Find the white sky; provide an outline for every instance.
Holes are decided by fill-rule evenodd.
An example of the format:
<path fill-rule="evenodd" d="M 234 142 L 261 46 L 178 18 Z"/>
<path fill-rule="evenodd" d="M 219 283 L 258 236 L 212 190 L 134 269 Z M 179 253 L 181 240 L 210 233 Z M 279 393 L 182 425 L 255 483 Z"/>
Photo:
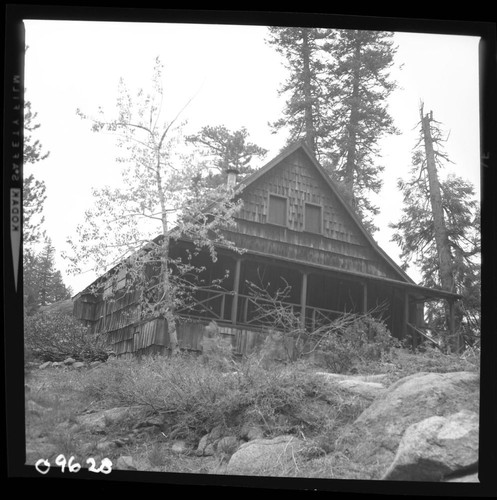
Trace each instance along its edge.
<path fill-rule="evenodd" d="M 36 136 L 51 156 L 34 168 L 35 175 L 46 182 L 48 199 L 45 208 L 46 229 L 59 255 L 57 263 L 75 294 L 94 280 L 94 275 L 89 273 L 75 277 L 65 275 L 66 264 L 60 257 L 67 237 L 74 234 L 77 224 L 83 222 L 83 212 L 91 206 L 90 188 L 118 182 L 120 177 L 113 137 L 107 134 L 91 132 L 89 124 L 75 115 L 76 108 L 91 115 L 100 105 L 112 112 L 119 80 L 122 75 L 130 88 L 147 87 L 156 55 L 165 65 L 164 84 L 169 100 L 170 117 L 174 116 L 194 94 L 194 99 L 182 116 L 188 121 L 186 133 L 195 132 L 205 125 L 224 125 L 233 130 L 244 126 L 248 129 L 251 141 L 269 150 L 263 164 L 276 155 L 287 139 L 282 134 L 272 135 L 268 123 L 278 119 L 285 102 L 277 94 L 286 74 L 281 56 L 265 42 L 267 28 L 258 26 L 88 22 L 82 21 L 47 21 L 25 20 L 27 46 L 25 73 L 26 99 L 30 100 L 41 125 Z M 473 183 L 478 194 L 480 185 L 478 49 L 478 37 L 396 33 L 395 38 L 398 48 L 393 76 L 400 86 L 389 98 L 389 109 L 401 134 L 382 141 L 382 158 L 378 161 L 385 166 L 383 191 L 377 201 L 383 210 L 375 223 L 381 228 L 374 236 L 382 248 L 399 264 L 399 248 L 389 241 L 392 234 L 386 225 L 399 219 L 402 199 L 396 187 L 397 177 L 406 177 L 417 136 L 416 125 L 419 119 L 419 103 L 423 99 L 426 111 L 433 110 L 434 116 L 450 134 L 445 150 L 454 164 L 445 168 Z"/>

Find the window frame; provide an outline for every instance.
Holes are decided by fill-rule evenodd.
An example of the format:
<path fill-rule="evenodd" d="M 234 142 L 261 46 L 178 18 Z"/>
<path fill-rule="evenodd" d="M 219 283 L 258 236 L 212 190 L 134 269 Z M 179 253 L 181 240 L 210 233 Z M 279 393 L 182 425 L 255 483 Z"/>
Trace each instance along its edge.
<path fill-rule="evenodd" d="M 320 204 L 304 201 L 303 226 L 303 231 L 312 234 L 318 234 L 323 235 L 324 219 L 323 221 L 324 212 L 322 204 Z M 307 205 L 315 208 L 319 208 L 320 212 L 319 221 L 319 231 L 315 231 L 308 229 L 307 224 Z"/>
<path fill-rule="evenodd" d="M 280 195 L 276 193 L 268 193 L 267 204 L 267 212 L 266 223 L 274 225 L 278 227 L 283 227 L 288 228 L 288 197 L 286 196 Z M 285 220 L 284 224 L 270 220 L 271 206 L 271 198 L 277 198 L 281 200 L 284 200 L 285 204 Z"/>

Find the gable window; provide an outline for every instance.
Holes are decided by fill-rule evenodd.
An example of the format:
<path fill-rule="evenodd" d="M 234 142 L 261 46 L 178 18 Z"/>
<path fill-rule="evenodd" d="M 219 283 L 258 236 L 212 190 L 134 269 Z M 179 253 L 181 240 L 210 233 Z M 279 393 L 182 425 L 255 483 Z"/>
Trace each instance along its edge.
<path fill-rule="evenodd" d="M 306 203 L 305 205 L 304 226 L 304 230 L 308 232 L 317 233 L 322 233 L 322 207 L 317 205 Z"/>
<path fill-rule="evenodd" d="M 269 197 L 268 218 L 267 221 L 270 223 L 285 226 L 287 225 L 287 198 L 276 195 L 270 194 Z"/>

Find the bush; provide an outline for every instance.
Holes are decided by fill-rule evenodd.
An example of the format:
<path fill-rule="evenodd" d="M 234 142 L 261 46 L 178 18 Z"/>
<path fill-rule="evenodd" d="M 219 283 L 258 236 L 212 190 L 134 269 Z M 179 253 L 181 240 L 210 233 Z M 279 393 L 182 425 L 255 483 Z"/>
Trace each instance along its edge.
<path fill-rule="evenodd" d="M 61 313 L 39 313 L 25 318 L 24 332 L 25 344 L 25 352 L 29 353 L 29 357 L 44 361 L 62 361 L 70 356 L 78 361 L 107 360 L 108 352 L 103 343 L 98 337 L 89 333 L 88 328 L 82 325 L 80 321 L 69 315 Z"/>
<path fill-rule="evenodd" d="M 392 360 L 395 365 L 399 376 L 406 376 L 421 372 L 435 372 L 442 373 L 458 371 L 479 371 L 479 357 L 475 357 L 468 359 L 456 354 L 448 354 L 444 353 L 437 348 L 428 344 L 421 349 L 413 352 L 403 349 L 396 349 L 392 351 Z"/>
<path fill-rule="evenodd" d="M 387 360 L 392 349 L 399 346 L 398 340 L 392 337 L 385 324 L 367 315 L 360 316 L 344 315 L 314 334 L 314 346 L 310 349 L 314 356 L 330 370 L 336 373 L 344 373 L 354 371 L 359 367 L 372 362 L 376 363 Z"/>
<path fill-rule="evenodd" d="M 169 358 L 162 356 L 125 360 L 115 359 L 88 373 L 84 389 L 87 396 L 107 401 L 115 405 L 143 405 L 166 418 L 167 435 L 193 441 L 197 440 L 213 428 L 220 425 L 235 434 L 239 432 L 244 423 L 249 422 L 257 424 L 264 428 L 267 434 L 296 431 L 304 421 L 309 426 L 319 427 L 319 423 L 307 406 L 308 398 L 320 394 L 318 386 L 321 382 L 316 376 L 305 372 L 299 364 L 277 367 L 267 371 L 256 357 L 249 358 L 239 365 L 237 372 L 223 373 L 218 366 L 203 362 L 194 355 L 180 354 Z"/>
<path fill-rule="evenodd" d="M 221 371 L 228 371 L 233 365 L 233 354 L 231 342 L 229 338 L 224 337 L 220 334 L 218 325 L 214 322 L 212 322 L 205 328 L 205 334 L 202 341 L 202 359 L 204 363 L 209 364 L 212 368 L 217 368 Z"/>

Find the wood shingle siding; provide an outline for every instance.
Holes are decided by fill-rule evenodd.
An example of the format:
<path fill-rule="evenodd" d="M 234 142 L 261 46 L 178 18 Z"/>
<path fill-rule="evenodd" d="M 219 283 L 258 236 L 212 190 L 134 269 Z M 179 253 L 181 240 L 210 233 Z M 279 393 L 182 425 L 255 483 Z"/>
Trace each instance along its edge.
<path fill-rule="evenodd" d="M 338 198 L 323 181 L 322 174 L 316 170 L 306 154 L 297 150 L 244 189 L 243 194 L 243 207 L 236 221 L 236 229 L 227 232 L 229 239 L 241 248 L 271 255 L 313 263 L 339 269 L 398 279 L 399 275 L 398 271 L 382 258 L 360 231 Z M 268 212 L 271 195 L 284 196 L 287 201 L 287 225 L 268 224 Z M 319 233 L 305 231 L 305 215 L 306 205 L 319 207 L 322 212 L 322 221 Z"/>

